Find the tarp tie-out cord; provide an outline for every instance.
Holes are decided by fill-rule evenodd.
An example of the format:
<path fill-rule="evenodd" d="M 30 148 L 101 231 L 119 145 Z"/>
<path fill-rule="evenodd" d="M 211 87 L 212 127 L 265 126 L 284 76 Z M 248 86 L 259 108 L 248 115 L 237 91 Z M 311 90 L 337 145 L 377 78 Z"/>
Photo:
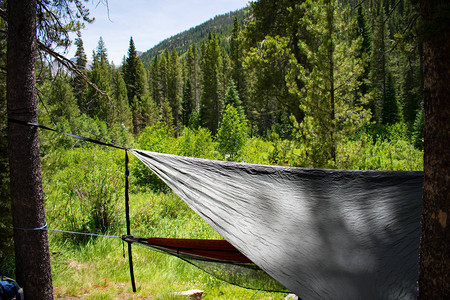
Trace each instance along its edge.
<path fill-rule="evenodd" d="M 128 178 L 129 174 L 129 170 L 128 166 L 129 162 L 128 155 L 128 148 L 121 146 L 116 145 L 113 143 L 107 143 L 97 140 L 77 135 L 64 132 L 35 123 L 28 122 L 10 118 L 7 118 L 9 122 L 27 126 L 35 127 L 51 131 L 69 136 L 77 139 L 96 144 L 110 147 L 118 149 L 125 150 L 125 204 L 126 220 L 127 234 L 122 237 L 117 236 L 105 235 L 89 233 L 85 233 L 70 231 L 51 229 L 47 229 L 47 222 L 44 226 L 36 228 L 25 228 L 13 227 L 13 229 L 18 230 L 35 231 L 39 230 L 43 230 L 67 233 L 93 236 L 104 237 L 119 238 L 128 243 L 128 251 L 130 274 L 131 281 L 133 292 L 136 292 L 136 286 L 135 282 L 132 255 L 132 250 L 131 245 L 133 241 L 130 239 L 125 239 L 126 236 L 131 237 L 130 221 L 129 208 L 129 183 Z"/>
<path fill-rule="evenodd" d="M 30 231 L 39 231 L 39 230 L 55 232 L 65 233 L 82 235 L 91 236 L 101 237 L 114 238 L 123 239 L 123 237 L 119 236 L 108 235 L 91 233 L 72 231 L 64 230 L 52 229 L 47 227 L 47 222 L 43 227 L 30 228 L 12 227 L 13 230 Z"/>
<path fill-rule="evenodd" d="M 9 122 L 23 125 L 28 126 L 35 127 L 55 132 L 61 134 L 62 134 L 81 140 L 101 145 L 123 150 L 128 150 L 128 148 L 121 146 L 115 144 L 111 142 L 109 143 L 104 142 L 90 138 L 77 135 L 60 131 L 46 126 L 35 123 L 28 122 L 22 121 L 15 119 L 9 118 L 8 120 Z"/>

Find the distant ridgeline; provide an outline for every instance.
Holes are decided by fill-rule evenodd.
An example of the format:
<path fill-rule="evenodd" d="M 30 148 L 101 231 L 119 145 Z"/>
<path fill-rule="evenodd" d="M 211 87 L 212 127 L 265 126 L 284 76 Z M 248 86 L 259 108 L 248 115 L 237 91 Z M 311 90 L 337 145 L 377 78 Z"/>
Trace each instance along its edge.
<path fill-rule="evenodd" d="M 231 36 L 233 27 L 234 18 L 237 17 L 241 27 L 249 21 L 250 11 L 250 7 L 246 7 L 239 10 L 216 16 L 208 21 L 176 35 L 166 39 L 149 50 L 145 51 L 140 57 L 144 65 L 148 65 L 156 55 L 162 54 L 167 48 L 171 51 L 174 47 L 180 55 L 184 54 L 188 49 L 191 44 L 200 44 L 203 39 L 207 38 L 208 34 L 216 30 L 219 40 L 222 46 L 226 43 L 227 37 Z"/>

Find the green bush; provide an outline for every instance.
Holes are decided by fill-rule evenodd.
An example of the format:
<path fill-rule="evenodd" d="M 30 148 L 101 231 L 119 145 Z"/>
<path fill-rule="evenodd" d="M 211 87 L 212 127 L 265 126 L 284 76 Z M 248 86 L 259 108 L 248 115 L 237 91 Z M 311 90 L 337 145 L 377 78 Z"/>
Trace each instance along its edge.
<path fill-rule="evenodd" d="M 272 164 L 271 159 L 270 161 L 270 156 L 273 150 L 273 146 L 272 143 L 261 138 L 254 137 L 247 140 L 245 146 L 241 149 L 240 154 L 242 161 L 247 163 L 262 164 Z"/>
<path fill-rule="evenodd" d="M 158 122 L 154 125 L 144 129 L 139 137 L 137 142 L 139 149 L 144 150 L 172 154 L 176 153 L 176 140 L 166 124 Z M 149 190 L 157 192 L 166 192 L 170 189 L 149 169 L 145 165 L 139 161 L 133 160 L 131 165 L 132 183 L 133 188 L 138 187 L 139 189 L 144 191 Z"/>
<path fill-rule="evenodd" d="M 45 173 L 44 187 L 47 198 L 46 203 L 47 216 L 50 228 L 56 228 L 74 231 L 97 233 L 112 232 L 118 228 L 121 223 L 121 211 L 123 211 L 124 179 L 124 162 L 123 151 L 106 149 L 96 148 L 79 148 L 71 150 L 60 150 L 44 158 L 46 166 L 50 166 L 54 168 L 51 173 Z M 81 240 L 76 236 L 72 236 L 77 241 Z"/>
<path fill-rule="evenodd" d="M 395 130 L 388 136 L 383 139 L 379 139 L 374 142 L 368 137 L 361 137 L 361 139 L 356 141 L 348 141 L 338 147 L 336 168 L 345 169 L 372 170 L 394 170 L 417 171 L 423 170 L 423 152 L 415 148 L 413 144 L 407 140 L 397 137 L 392 139 L 392 135 L 402 134 Z"/>
<path fill-rule="evenodd" d="M 215 144 L 213 141 L 210 131 L 207 129 L 201 127 L 197 129 L 184 128 L 180 136 L 177 140 L 176 150 L 175 151 L 177 155 L 193 157 L 213 159 L 218 159 L 220 155 L 215 151 Z"/>

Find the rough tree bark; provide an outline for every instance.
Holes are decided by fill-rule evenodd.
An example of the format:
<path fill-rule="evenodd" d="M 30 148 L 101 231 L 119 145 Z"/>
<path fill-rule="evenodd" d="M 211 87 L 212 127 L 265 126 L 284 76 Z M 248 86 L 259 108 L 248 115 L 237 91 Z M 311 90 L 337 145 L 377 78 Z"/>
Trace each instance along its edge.
<path fill-rule="evenodd" d="M 420 5 L 424 26 L 424 104 L 425 120 L 424 143 L 424 180 L 421 245 L 420 258 L 419 293 L 419 299 L 450 299 L 450 232 L 449 228 L 450 198 L 450 41 L 449 10 L 450 6 L 446 0 L 421 0 Z"/>
<path fill-rule="evenodd" d="M 7 109 L 9 118 L 29 122 L 37 122 L 36 85 L 35 69 L 37 44 L 36 35 L 36 0 L 15 0 L 8 2 L 8 31 L 7 54 Z M 40 163 L 40 154 L 37 129 L 10 122 L 8 126 L 8 146 L 13 224 L 16 228 L 35 228 L 42 227 L 45 223 L 44 199 Z M 25 299 L 53 299 L 49 249 L 48 248 L 47 231 L 41 230 L 28 231 L 20 230 L 14 230 L 14 234 L 16 269 L 16 279 L 24 289 Z"/>

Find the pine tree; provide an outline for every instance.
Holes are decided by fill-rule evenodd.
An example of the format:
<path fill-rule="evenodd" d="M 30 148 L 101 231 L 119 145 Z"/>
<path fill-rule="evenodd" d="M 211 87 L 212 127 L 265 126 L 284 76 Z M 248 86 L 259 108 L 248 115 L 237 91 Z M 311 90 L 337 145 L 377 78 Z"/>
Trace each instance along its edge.
<path fill-rule="evenodd" d="M 168 94 L 168 84 L 169 68 L 170 54 L 168 49 L 166 49 L 165 53 L 160 57 L 159 64 L 159 80 L 160 92 L 161 106 L 162 108 L 164 102 L 167 100 Z"/>
<path fill-rule="evenodd" d="M 277 1 L 263 0 L 251 2 L 253 21 L 246 26 L 244 42 L 248 55 L 245 62 L 252 79 L 251 94 L 252 103 L 245 103 L 248 117 L 251 123 L 258 123 L 259 130 L 262 135 L 275 124 L 279 114 L 289 115 L 293 114 L 297 122 L 301 122 L 304 114 L 300 109 L 298 104 L 299 100 L 296 93 L 291 93 L 286 80 L 290 62 L 307 67 L 306 56 L 299 48 L 299 40 L 305 41 L 310 39 L 306 30 L 306 25 L 298 22 L 305 12 L 300 6 L 305 0 L 289 0 Z M 295 85 L 297 90 L 303 89 L 304 82 L 297 78 L 289 83 Z"/>
<path fill-rule="evenodd" d="M 366 124 L 368 115 L 360 108 L 352 106 L 354 92 L 359 86 L 358 78 L 363 71 L 361 60 L 357 58 L 357 51 L 360 46 L 361 39 L 353 40 L 351 38 L 353 27 L 355 23 L 353 19 L 345 26 L 343 25 L 348 12 L 335 0 L 325 0 L 317 1 L 307 0 L 302 6 L 305 12 L 304 16 L 299 22 L 306 24 L 310 35 L 315 38 L 308 41 L 299 41 L 299 49 L 307 54 L 307 62 L 309 68 L 295 64 L 291 67 L 295 72 L 288 77 L 292 91 L 299 94 L 300 106 L 305 113 L 305 117 L 302 122 L 296 126 L 300 133 L 301 141 L 306 150 L 304 154 L 314 167 L 322 167 L 331 166 L 335 163 L 339 145 L 354 131 Z M 300 78 L 306 85 L 300 90 L 296 90 L 295 78 Z M 320 40 L 320 43 L 314 42 Z"/>
<path fill-rule="evenodd" d="M 230 49 L 231 71 L 231 76 L 236 86 L 237 91 L 239 95 L 244 107 L 246 107 L 248 89 L 247 74 L 243 66 L 243 62 L 244 58 L 243 48 L 240 36 L 241 30 L 237 17 L 235 17 L 233 27 L 233 29 L 230 41 Z"/>
<path fill-rule="evenodd" d="M 124 75 L 123 77 L 126 84 L 128 100 L 131 102 L 136 95 L 139 99 L 137 83 L 138 79 L 136 78 L 137 74 L 137 56 L 135 46 L 132 37 L 130 39 L 128 51 L 128 55 L 126 59 L 126 63 L 123 69 Z"/>
<path fill-rule="evenodd" d="M 102 38 L 100 37 L 96 51 L 93 54 L 93 65 L 90 77 L 91 82 L 95 84 L 99 88 L 109 94 L 111 89 L 111 67 L 108 62 L 107 51 L 106 47 Z M 91 87 L 89 87 L 88 90 L 86 100 L 83 107 L 80 107 L 82 111 L 92 117 L 96 117 L 105 121 L 114 113 L 115 106 L 109 100 Z"/>
<path fill-rule="evenodd" d="M 386 89 L 385 96 L 382 109 L 382 124 L 394 124 L 401 121 L 401 111 L 399 102 L 397 97 L 395 84 L 392 75 L 389 71 L 387 75 L 386 85 Z"/>
<path fill-rule="evenodd" d="M 134 133 L 137 134 L 141 132 L 145 127 L 153 125 L 159 121 L 159 110 L 155 103 L 149 94 L 147 94 L 139 99 L 138 100 L 137 96 L 134 97 L 131 108 L 133 116 L 133 125 Z"/>
<path fill-rule="evenodd" d="M 186 57 L 186 69 L 185 74 L 186 74 L 185 78 L 189 78 L 192 84 L 193 88 L 194 97 L 195 103 L 195 109 L 197 109 L 199 104 L 200 93 L 199 78 L 199 65 L 197 51 L 195 44 L 194 44 L 189 47 Z"/>
<path fill-rule="evenodd" d="M 450 132 L 449 127 L 450 105 L 450 55 L 450 21 L 449 17 L 450 5 L 448 1 L 426 0 L 419 0 L 423 27 L 422 36 L 424 51 L 424 117 L 425 121 L 424 132 L 424 170 L 422 219 L 421 220 L 422 233 L 420 241 L 420 268 L 418 284 L 419 290 L 418 299 L 448 299 L 450 295 L 449 273 L 450 267 L 450 254 L 449 250 L 450 238 L 450 204 L 449 200 L 450 190 Z"/>
<path fill-rule="evenodd" d="M 75 44 L 77 48 L 75 55 L 76 61 L 76 68 L 86 75 L 87 73 L 86 69 L 87 65 L 87 57 L 84 51 L 83 41 L 82 41 L 80 32 L 78 32 L 75 40 Z M 82 79 L 80 75 L 76 74 L 73 80 L 73 90 L 76 100 L 77 98 L 78 105 L 82 105 L 85 100 L 87 87 L 86 81 Z"/>
<path fill-rule="evenodd" d="M 100 37 L 98 43 L 96 50 L 96 52 L 97 60 L 101 63 L 108 63 L 107 49 L 102 37 Z"/>
<path fill-rule="evenodd" d="M 149 124 L 153 122 L 154 116 L 159 111 L 153 101 L 148 89 L 147 72 L 142 62 L 139 57 L 137 57 L 136 51 L 133 39 L 131 37 L 130 40 L 128 54 L 125 65 L 123 67 L 123 76 L 126 86 L 128 99 L 132 113 L 133 125 L 134 133 L 138 133 Z"/>
<path fill-rule="evenodd" d="M 60 75 L 55 78 L 50 90 L 48 102 L 48 107 L 50 110 L 50 114 L 54 117 L 63 118 L 67 119 L 73 128 L 73 122 L 75 118 L 79 116 L 80 112 L 77 103 L 76 99 L 74 96 L 73 90 L 69 82 L 69 79 L 64 75 Z"/>
<path fill-rule="evenodd" d="M 229 105 L 233 106 L 238 112 L 239 116 L 241 119 L 245 119 L 245 115 L 244 110 L 242 106 L 242 102 L 241 101 L 238 93 L 237 88 L 232 79 L 230 79 L 228 84 L 228 88 L 225 97 L 224 102 L 224 106 L 225 108 Z"/>
<path fill-rule="evenodd" d="M 185 80 L 185 84 L 183 90 L 182 112 L 182 121 L 184 126 L 188 126 L 189 125 L 189 121 L 192 114 L 195 110 L 195 101 L 194 88 L 192 83 L 189 77 Z"/>
<path fill-rule="evenodd" d="M 357 58 L 361 59 L 364 64 L 364 70 L 358 80 L 361 84 L 357 90 L 356 99 L 356 104 L 361 104 L 360 97 L 364 97 L 369 91 L 369 81 L 370 67 L 370 63 L 369 59 L 371 54 L 372 48 L 372 41 L 371 30 L 367 16 L 364 8 L 361 4 L 358 8 L 357 19 L 357 33 L 356 37 L 360 37 L 362 39 L 360 48 L 357 54 Z"/>
<path fill-rule="evenodd" d="M 404 77 L 402 85 L 401 101 L 402 105 L 403 118 L 410 132 L 412 132 L 417 113 L 418 113 L 419 105 L 420 84 L 417 79 L 415 75 L 415 71 L 413 67 L 410 63 L 405 69 L 403 75 Z"/>
<path fill-rule="evenodd" d="M 135 80 L 134 87 L 135 91 L 135 95 L 139 99 L 146 96 L 149 93 L 147 75 L 147 71 L 143 63 L 139 57 L 137 57 L 136 60 Z"/>
<path fill-rule="evenodd" d="M 132 131 L 132 116 L 127 95 L 126 85 L 124 80 L 120 71 L 113 66 L 112 85 L 111 96 L 114 102 L 117 109 L 117 113 L 116 122 L 126 127 L 130 131 Z"/>
<path fill-rule="evenodd" d="M 170 55 L 169 60 L 169 65 L 168 69 L 169 71 L 167 81 L 167 100 L 170 104 L 173 118 L 173 125 L 175 129 L 176 134 L 180 133 L 182 128 L 182 83 L 182 72 L 181 65 L 179 60 L 178 55 L 175 49 L 173 49 Z"/>
<path fill-rule="evenodd" d="M 153 98 L 157 106 L 161 108 L 162 104 L 161 85 L 160 62 L 157 55 L 156 55 L 150 67 L 150 81 L 152 93 Z"/>
<path fill-rule="evenodd" d="M 204 51 L 202 54 L 202 75 L 201 87 L 202 89 L 200 101 L 200 120 L 202 126 L 210 130 L 212 134 L 216 134 L 218 128 L 221 115 L 223 99 L 221 93 L 222 88 L 221 83 L 222 74 L 221 73 L 222 65 L 221 52 L 218 41 L 216 32 L 215 32 L 209 36 L 207 44 L 203 45 Z"/>
<path fill-rule="evenodd" d="M 138 56 L 136 59 L 136 66 L 135 81 L 133 85 L 136 93 L 132 101 L 131 107 L 132 111 L 133 119 L 133 124 L 134 132 L 137 134 L 147 126 L 149 126 L 155 123 L 155 116 L 159 114 L 159 110 L 153 100 L 147 88 L 147 73 L 145 68 L 142 62 Z"/>
<path fill-rule="evenodd" d="M 231 78 L 232 67 L 231 66 L 231 61 L 226 51 L 221 51 L 221 57 L 222 67 L 220 71 L 220 80 L 219 91 L 220 97 L 222 101 L 223 102 L 229 81 Z"/>
<path fill-rule="evenodd" d="M 219 150 L 224 156 L 229 155 L 231 160 L 236 159 L 239 152 L 245 144 L 247 137 L 247 131 L 245 119 L 241 117 L 237 109 L 231 105 L 228 105 L 225 109 L 222 121 L 218 130 L 217 137 L 218 146 Z"/>
<path fill-rule="evenodd" d="M 370 80 L 373 97 L 370 102 L 368 107 L 369 107 L 372 113 L 372 119 L 379 123 L 382 121 L 382 106 L 384 102 L 386 89 L 387 61 L 387 31 L 386 25 L 384 21 L 385 17 L 384 10 L 381 8 L 381 14 L 377 17 L 375 21 L 373 39 L 372 43 L 371 68 Z"/>
<path fill-rule="evenodd" d="M 8 1 L 7 6 L 8 19 L 7 40 L 7 107 L 8 117 L 25 122 L 37 123 L 36 63 L 37 49 L 36 25 L 37 21 L 36 14 L 37 5 L 36 1 L 30 0 L 28 1 Z M 34 228 L 43 227 L 46 223 L 44 194 L 43 190 L 40 159 L 39 136 L 36 128 L 9 122 L 8 127 L 8 144 L 11 202 L 13 226 L 20 228 Z M 15 271 L 17 283 L 24 289 L 24 298 L 29 299 L 44 300 L 53 299 L 51 270 L 47 231 L 43 230 L 30 231 L 14 230 L 15 258 Z"/>

